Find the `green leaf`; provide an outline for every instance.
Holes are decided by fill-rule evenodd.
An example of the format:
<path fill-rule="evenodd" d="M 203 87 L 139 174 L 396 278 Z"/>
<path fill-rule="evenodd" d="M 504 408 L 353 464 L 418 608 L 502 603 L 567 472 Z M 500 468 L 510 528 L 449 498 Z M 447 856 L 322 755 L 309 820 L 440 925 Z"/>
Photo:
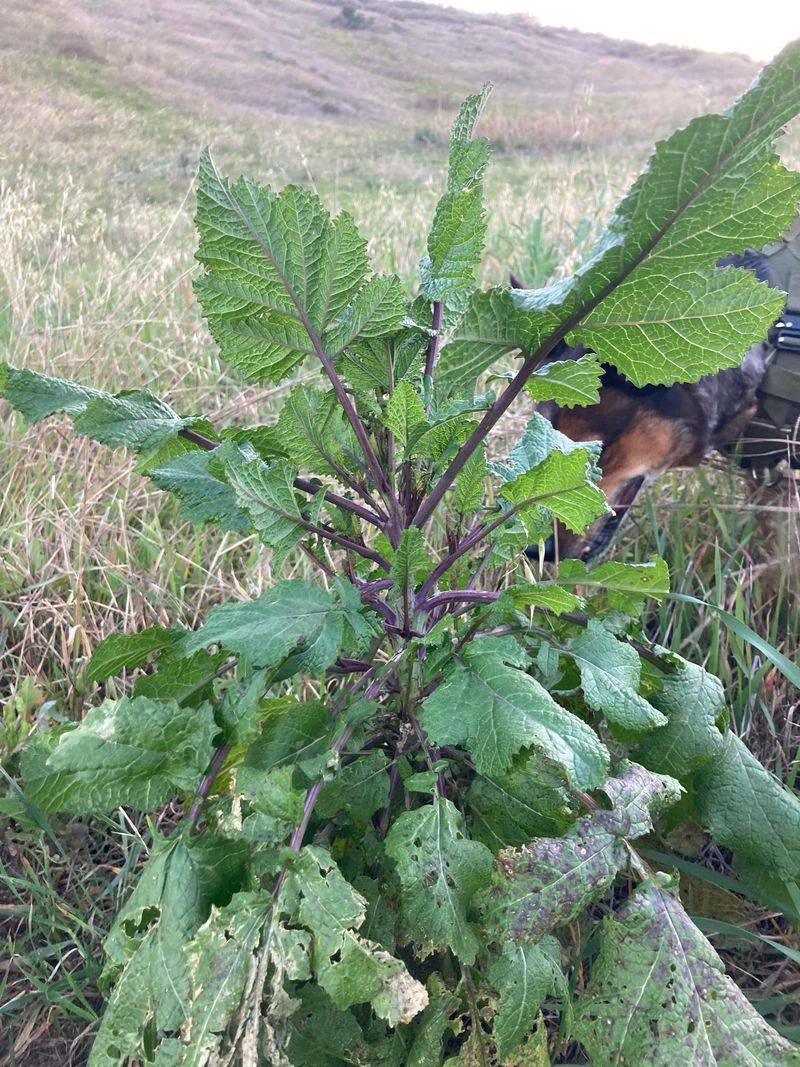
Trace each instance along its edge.
<path fill-rule="evenodd" d="M 609 723 L 631 734 L 640 734 L 666 724 L 668 719 L 639 694 L 641 664 L 637 652 L 628 644 L 620 641 L 596 619 L 590 619 L 586 627 L 570 643 L 570 654 L 579 668 L 582 687 L 587 704 L 595 711 L 605 715 Z"/>
<path fill-rule="evenodd" d="M 471 753 L 476 769 L 481 774 L 494 775 L 506 772 L 520 748 L 531 746 L 564 769 L 570 782 L 579 789 L 593 789 L 602 782 L 607 772 L 609 759 L 607 751 L 589 726 L 557 703 L 538 682 L 519 668 L 527 666 L 527 656 L 517 643 L 507 638 L 480 638 L 465 646 L 446 675 L 445 681 L 423 702 L 420 720 L 430 739 L 439 744 L 464 744 Z"/>
<path fill-rule="evenodd" d="M 256 817 L 245 821 L 246 830 L 245 835 L 249 839 L 276 845 L 286 841 L 303 816 L 305 790 L 293 787 L 294 765 L 286 765 L 266 771 L 245 765 L 239 768 L 236 775 L 236 789 L 249 804 Z"/>
<path fill-rule="evenodd" d="M 495 1016 L 492 1031 L 499 1055 L 503 1060 L 516 1049 L 533 1026 L 539 1009 L 546 997 L 559 990 L 565 984 L 560 967 L 560 946 L 553 937 L 545 937 L 540 943 L 531 945 L 518 945 L 507 942 L 502 946 L 502 954 L 491 965 L 490 978 L 500 997 L 500 1004 Z"/>
<path fill-rule="evenodd" d="M 290 1063 L 296 1067 L 338 1067 L 345 1063 L 352 1062 L 368 1064 L 372 1050 L 366 1041 L 362 1030 L 351 1011 L 338 1011 L 323 989 L 309 983 L 299 990 L 300 1007 L 288 1018 L 291 1035 L 288 1051 Z"/>
<path fill-rule="evenodd" d="M 281 409 L 277 426 L 281 444 L 291 461 L 304 471 L 323 474 L 335 474 L 337 468 L 345 467 L 349 464 L 344 455 L 345 448 L 352 449 L 351 436 L 345 426 L 344 416 L 333 391 L 325 392 L 305 386 L 297 386 L 292 390 Z"/>
<path fill-rule="evenodd" d="M 728 717 L 722 685 L 719 680 L 700 667 L 677 658 L 674 673 L 664 677 L 660 691 L 652 695 L 652 702 L 667 718 L 667 724 L 644 738 L 636 752 L 636 758 L 646 766 L 661 773 L 670 774 L 684 781 L 689 780 L 700 767 L 718 758 L 724 747 L 724 732 Z"/>
<path fill-rule="evenodd" d="M 392 562 L 391 571 L 391 576 L 396 586 L 401 590 L 412 589 L 429 573 L 433 566 L 432 560 L 427 550 L 422 532 L 417 526 L 411 526 L 404 531 Z"/>
<path fill-rule="evenodd" d="M 580 329 L 573 336 L 595 351 L 601 360 L 613 363 L 634 385 L 661 384 L 696 380 L 704 374 L 740 365 L 743 353 L 764 337 L 765 323 L 773 323 L 783 310 L 785 295 L 756 280 L 750 272 L 736 269 L 697 270 L 678 278 L 667 273 L 675 261 L 668 259 L 639 269 L 583 319 Z"/>
<path fill-rule="evenodd" d="M 478 939 L 467 918 L 467 910 L 474 893 L 489 881 L 491 869 L 491 853 L 484 845 L 468 839 L 462 815 L 448 799 L 436 795 L 431 804 L 400 814 L 393 823 L 385 840 L 386 854 L 395 861 L 402 888 L 402 910 L 414 934 L 443 948 L 450 948 L 463 963 L 473 964 L 479 947 Z"/>
<path fill-rule="evenodd" d="M 115 395 L 82 386 L 77 383 L 24 370 L 18 370 L 1 363 L 0 394 L 29 421 L 37 422 L 53 414 L 63 412 L 72 416 L 76 431 L 112 448 L 124 446 L 139 452 L 149 452 L 175 438 L 181 429 L 201 423 L 204 430 L 209 429 L 206 421 L 195 417 L 181 418 L 165 403 L 146 390 L 124 391 Z"/>
<path fill-rule="evenodd" d="M 567 455 L 576 451 L 588 453 L 596 464 L 599 459 L 601 448 L 601 442 L 575 442 L 553 427 L 551 423 L 538 412 L 534 412 L 527 424 L 524 432 L 512 449 L 506 462 L 492 464 L 491 470 L 506 482 L 512 481 L 542 463 L 555 450 Z M 601 473 L 597 467 L 598 480 Z"/>
<path fill-rule="evenodd" d="M 669 574 L 666 562 L 654 555 L 648 563 L 634 564 L 625 564 L 610 560 L 589 569 L 583 561 L 575 559 L 561 561 L 558 573 L 558 583 L 564 585 L 579 585 L 590 589 L 598 587 L 607 590 L 609 606 L 633 615 L 638 615 L 646 598 L 662 599 L 669 594 Z"/>
<path fill-rule="evenodd" d="M 222 529 L 242 533 L 251 527 L 247 512 L 238 506 L 234 490 L 228 482 L 220 477 L 219 456 L 214 453 L 195 449 L 152 467 L 147 472 L 152 481 L 161 489 L 172 493 L 179 499 L 183 516 L 188 520 L 199 525 L 209 522 L 217 523 Z M 222 445 L 222 451 L 230 446 Z"/>
<path fill-rule="evenodd" d="M 340 949 L 344 932 L 360 925 L 365 913 L 366 901 L 344 878 L 335 862 L 325 850 L 316 846 L 305 846 L 294 859 L 286 879 L 286 892 L 290 899 L 294 894 L 298 899 L 297 920 L 314 935 L 315 961 L 328 959 Z"/>
<path fill-rule="evenodd" d="M 0 362 L 0 393 L 9 403 L 13 409 L 21 413 L 29 422 L 36 423 L 54 414 L 63 412 L 72 415 L 80 414 L 92 398 L 109 395 L 96 390 L 65 379 L 47 376 L 24 369 L 17 369 Z"/>
<path fill-rule="evenodd" d="M 176 1030 L 182 1023 L 189 992 L 189 976 L 183 949 L 208 914 L 209 906 L 226 902 L 242 882 L 245 855 L 242 848 L 204 834 L 192 840 L 179 835 L 168 840 L 158 837 L 133 893 L 118 914 L 105 943 L 107 960 L 103 975 L 105 981 L 116 980 L 88 1061 L 94 1067 L 117 1067 L 122 1060 L 150 1058 L 145 1045 L 152 1030 L 162 1031 Z"/>
<path fill-rule="evenodd" d="M 144 665 L 153 653 L 160 652 L 172 646 L 183 634 L 183 630 L 154 626 L 132 634 L 112 634 L 102 640 L 95 650 L 87 667 L 86 676 L 87 685 L 100 682 L 117 673 L 124 668 L 131 669 Z"/>
<path fill-rule="evenodd" d="M 577 822 L 560 838 L 540 838 L 519 849 L 508 849 L 498 854 L 492 888 L 485 895 L 484 917 L 491 936 L 497 941 L 511 940 L 517 943 L 534 943 L 555 927 L 569 923 L 593 900 L 606 891 L 628 860 L 627 840 L 645 835 L 652 830 L 654 817 L 677 800 L 681 791 L 679 784 L 668 776 L 654 775 L 636 764 L 624 763 L 619 777 L 608 780 L 602 787 L 614 805 L 609 811 L 598 809 Z"/>
<path fill-rule="evenodd" d="M 384 422 L 393 435 L 400 446 L 404 449 L 413 430 L 428 425 L 424 407 L 420 396 L 411 384 L 406 381 L 400 381 L 394 388 L 387 403 Z"/>
<path fill-rule="evenodd" d="M 233 490 L 237 505 L 249 515 L 252 524 L 263 543 L 272 547 L 275 557 L 273 565 L 277 570 L 288 553 L 308 534 L 301 522 L 302 516 L 295 496 L 293 484 L 297 470 L 287 462 L 278 460 L 268 464 L 258 457 L 249 460 L 240 455 L 227 460 L 224 471 Z"/>
<path fill-rule="evenodd" d="M 73 414 L 75 429 L 96 441 L 113 448 L 123 446 L 139 452 L 151 449 L 176 436 L 179 430 L 192 425 L 195 420 L 191 418 L 181 418 L 165 403 L 146 390 L 138 391 L 127 391 L 113 396 L 103 395 L 92 397 L 81 412 Z"/>
<path fill-rule="evenodd" d="M 800 882 L 800 800 L 760 764 L 738 737 L 728 732 L 718 754 L 699 770 L 694 782 L 696 810 L 700 822 L 708 828 L 717 843 L 733 851 L 736 860 L 778 877 L 785 882 Z"/>
<path fill-rule="evenodd" d="M 603 369 L 595 354 L 590 352 L 576 360 L 565 360 L 549 362 L 534 372 L 526 384 L 526 389 L 535 402 L 553 401 L 563 407 L 589 406 L 599 403 L 601 381 L 603 374 Z"/>
<path fill-rule="evenodd" d="M 185 654 L 185 638 L 161 652 L 158 663 L 158 670 L 152 674 L 139 676 L 134 685 L 133 695 L 159 700 L 175 700 L 182 704 L 187 702 L 195 706 L 212 697 L 211 684 L 229 657 L 223 650 L 209 655 L 203 648 L 192 655 Z"/>
<path fill-rule="evenodd" d="M 533 538 L 538 538 L 547 533 L 552 525 L 552 516 L 560 519 L 569 530 L 578 533 L 609 510 L 603 493 L 595 483 L 594 459 L 591 453 L 585 450 L 577 450 L 565 454 L 555 449 L 541 463 L 501 487 L 500 494 L 510 503 L 519 507 L 521 517 Z"/>
<path fill-rule="evenodd" d="M 339 654 L 344 634 L 345 609 L 335 593 L 309 585 L 300 578 L 281 582 L 254 600 L 242 602 L 231 602 L 215 607 L 209 612 L 205 625 L 186 639 L 185 648 L 190 653 L 215 644 L 235 654 L 246 656 L 254 667 L 276 668 L 293 653 L 293 665 L 297 671 L 319 672 L 328 667 Z"/>
<path fill-rule="evenodd" d="M 584 1045 L 592 1063 L 644 1062 L 663 1065 L 699 1063 L 726 1065 L 749 1064 L 773 1067 L 800 1063 L 800 1051 L 778 1035 L 763 1019 L 725 973 L 723 964 L 710 944 L 689 919 L 678 899 L 654 881 L 644 882 L 618 912 L 604 922 L 600 953 L 593 967 L 589 986 L 576 1003 L 575 1034 Z"/>
<path fill-rule="evenodd" d="M 508 846 L 518 847 L 539 836 L 558 836 L 565 832 L 575 819 L 578 805 L 565 787 L 563 779 L 543 760 L 532 756 L 516 761 L 506 774 L 476 776 L 471 783 L 467 795 L 473 827 L 473 835 L 495 851 Z"/>
<path fill-rule="evenodd" d="M 482 443 L 470 456 L 458 476 L 455 483 L 455 496 L 454 503 L 456 511 L 461 515 L 467 516 L 477 510 L 483 502 L 484 497 L 487 468 L 485 456 L 485 447 Z"/>
<path fill-rule="evenodd" d="M 377 276 L 368 281 L 350 306 L 343 312 L 334 328 L 325 336 L 326 343 L 333 355 L 337 356 L 356 341 L 385 337 L 398 330 L 406 317 L 402 291 L 398 278 L 393 276 Z"/>
<path fill-rule="evenodd" d="M 581 324 L 567 337 L 568 343 L 585 343 L 603 360 L 610 360 L 636 385 L 694 380 L 699 376 L 739 362 L 742 352 L 765 335 L 782 299 L 745 273 L 712 270 L 718 258 L 753 247 L 758 248 L 780 235 L 795 217 L 800 179 L 779 165 L 771 147 L 785 125 L 800 109 L 800 44 L 793 42 L 763 71 L 751 89 L 723 114 L 700 117 L 659 144 L 645 171 L 625 197 L 588 260 L 572 279 L 544 295 L 520 293 L 517 302 L 538 308 L 548 301 L 559 304 L 559 315 Z"/>
<path fill-rule="evenodd" d="M 207 151 L 200 161 L 196 221 L 200 236 L 198 258 L 207 270 L 195 285 L 210 330 L 220 346 L 222 357 L 249 379 L 281 381 L 309 355 L 319 355 L 324 333 L 339 321 L 330 338 L 338 347 L 357 336 L 375 336 L 395 330 L 404 311 L 393 279 L 367 280 L 366 248 L 347 214 L 332 221 L 316 197 L 304 189 L 289 185 L 278 195 L 244 178 L 232 185 L 220 178 Z"/>
<path fill-rule="evenodd" d="M 366 825 L 374 813 L 384 807 L 388 801 L 389 781 L 387 773 L 388 762 L 384 753 L 374 752 L 353 760 L 338 771 L 332 781 L 326 783 L 321 792 L 315 809 L 320 818 L 329 819 L 340 812 L 346 812 L 353 821 L 360 825 Z"/>
<path fill-rule="evenodd" d="M 513 600 L 515 607 L 538 607 L 557 614 L 574 611 L 580 609 L 584 603 L 581 597 L 558 585 L 553 585 L 546 582 L 541 584 L 527 583 L 519 583 L 509 587 L 507 591 Z"/>
<path fill-rule="evenodd" d="M 23 751 L 21 766 L 27 795 L 44 813 L 67 811 L 77 814 L 102 813 L 120 805 L 128 805 L 148 812 L 165 803 L 176 791 L 194 789 L 211 758 L 213 737 L 217 731 L 211 707 L 182 708 L 174 701 L 156 701 L 141 697 L 108 700 L 88 712 L 80 724 L 55 736 L 42 735 Z"/>
<path fill-rule="evenodd" d="M 256 671 L 242 679 L 226 690 L 218 710 L 218 720 L 224 729 L 226 741 L 233 746 L 246 746 L 257 736 L 261 720 L 267 717 L 270 708 L 287 706 L 287 698 L 274 698 L 264 701 L 264 695 L 269 683 L 268 673 L 262 670 Z"/>
<path fill-rule="evenodd" d="M 448 342 L 442 348 L 436 368 L 435 377 L 437 393 L 444 396 L 465 395 L 471 399 L 476 379 L 501 358 L 535 341 L 528 318 L 516 308 L 506 288 L 499 287 L 485 291 L 476 291 L 471 295 L 467 309 Z M 557 325 L 555 318 L 549 325 Z"/>
<path fill-rule="evenodd" d="M 245 765 L 266 770 L 270 770 L 287 762 L 298 763 L 305 759 L 317 757 L 325 750 L 329 725 L 328 712 L 324 704 L 314 701 L 299 703 L 295 698 L 288 697 L 269 702 L 266 720 L 260 735 L 248 750 Z"/>
<path fill-rule="evenodd" d="M 428 254 L 421 264 L 421 294 L 431 301 L 439 301 L 449 307 L 460 307 L 475 285 L 475 273 L 479 263 L 485 237 L 482 179 L 488 156 L 488 145 L 484 138 L 473 140 L 474 130 L 492 87 L 486 84 L 479 93 L 469 97 L 464 101 L 452 129 L 447 190 L 438 203 L 428 240 Z"/>

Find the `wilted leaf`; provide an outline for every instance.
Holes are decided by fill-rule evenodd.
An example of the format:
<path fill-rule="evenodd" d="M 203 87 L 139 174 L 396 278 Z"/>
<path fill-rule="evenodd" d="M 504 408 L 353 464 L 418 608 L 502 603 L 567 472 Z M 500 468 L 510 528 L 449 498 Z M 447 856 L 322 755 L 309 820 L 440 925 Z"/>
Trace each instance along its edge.
<path fill-rule="evenodd" d="M 534 943 L 553 928 L 570 922 L 594 899 L 609 887 L 628 859 L 626 841 L 651 832 L 654 815 L 676 801 L 680 794 L 680 785 L 669 777 L 652 774 L 635 764 L 625 764 L 621 776 L 607 781 L 603 787 L 614 805 L 610 811 L 599 809 L 574 824 L 562 838 L 536 838 L 530 845 L 500 852 L 496 860 L 493 886 L 485 896 L 484 915 L 492 937 L 498 941 L 510 940 L 519 944 Z"/>
<path fill-rule="evenodd" d="M 658 882 L 645 882 L 617 913 L 604 922 L 600 953 L 593 967 L 589 986 L 576 1005 L 575 1032 L 586 1048 L 593 1063 L 643 1062 L 669 1067 L 679 1064 L 737 1065 L 748 1064 L 770 1067 L 800 1063 L 800 1051 L 778 1035 L 764 1020 L 725 973 L 724 966 L 711 945 L 689 919 L 678 899 Z"/>

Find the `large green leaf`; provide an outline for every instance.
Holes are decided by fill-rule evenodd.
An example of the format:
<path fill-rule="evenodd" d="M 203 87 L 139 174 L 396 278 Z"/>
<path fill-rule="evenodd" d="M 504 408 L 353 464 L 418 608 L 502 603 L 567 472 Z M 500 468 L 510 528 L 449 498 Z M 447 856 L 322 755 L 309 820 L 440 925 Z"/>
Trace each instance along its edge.
<path fill-rule="evenodd" d="M 77 431 L 103 444 L 113 447 L 125 446 L 140 452 L 150 451 L 175 438 L 182 429 L 200 424 L 203 430 L 208 431 L 206 421 L 195 417 L 181 418 L 168 405 L 146 390 L 124 391 L 114 395 L 66 380 L 0 364 L 0 394 L 29 421 L 36 422 L 56 413 L 67 413 L 72 417 Z"/>
<path fill-rule="evenodd" d="M 297 579 L 281 582 L 252 601 L 226 603 L 210 610 L 204 626 L 187 638 L 185 648 L 190 653 L 215 644 L 231 652 L 248 657 L 254 667 L 276 668 L 294 652 L 293 663 L 295 670 L 322 671 L 335 660 L 340 651 L 344 637 L 347 607 L 335 593 Z"/>
<path fill-rule="evenodd" d="M 652 703 L 667 717 L 668 723 L 644 738 L 636 752 L 636 758 L 646 766 L 658 772 L 670 774 L 685 781 L 690 779 L 697 769 L 718 757 L 724 747 L 724 733 L 728 717 L 722 685 L 719 680 L 697 665 L 678 659 L 673 673 L 664 677 L 660 691 L 652 695 Z"/>
<path fill-rule="evenodd" d="M 200 238 L 198 258 L 207 270 L 195 285 L 206 318 L 224 358 L 249 379 L 280 381 L 309 355 L 319 355 L 325 331 L 331 330 L 331 353 L 360 336 L 371 337 L 393 332 L 405 314 L 398 287 L 391 280 L 375 279 L 368 282 L 365 246 L 348 214 L 332 220 L 313 193 L 289 185 L 279 195 L 244 178 L 233 184 L 221 179 L 207 151 L 200 161 L 196 220 Z"/>
<path fill-rule="evenodd" d="M 443 948 L 450 948 L 463 963 L 470 964 L 474 962 L 479 946 L 478 938 L 467 917 L 467 910 L 474 893 L 489 881 L 491 870 L 491 854 L 485 846 L 467 837 L 463 817 L 450 800 L 436 795 L 431 804 L 403 813 L 396 818 L 386 838 L 385 845 L 387 855 L 395 861 L 402 888 L 401 907 L 413 935 L 423 941 L 430 940 Z"/>
<path fill-rule="evenodd" d="M 642 385 L 655 381 L 666 384 L 678 381 L 692 381 L 711 371 L 738 366 L 749 347 L 764 337 L 765 323 L 772 323 L 782 312 L 785 296 L 755 279 L 750 273 L 736 269 L 696 271 L 676 277 L 668 273 L 677 264 L 669 259 L 638 269 L 629 281 L 621 285 L 584 319 L 576 335 L 605 361 L 613 362 L 633 384 Z"/>
<path fill-rule="evenodd" d="M 619 777 L 607 780 L 603 788 L 613 803 L 610 811 L 599 809 L 575 823 L 562 838 L 540 838 L 521 848 L 504 850 L 497 856 L 493 885 L 485 897 L 484 916 L 493 940 L 533 944 L 553 928 L 570 922 L 593 900 L 605 891 L 628 860 L 627 839 L 641 837 L 652 830 L 654 817 L 678 799 L 681 787 L 674 779 L 650 773 L 637 764 L 624 764 Z"/>
<path fill-rule="evenodd" d="M 594 964 L 589 985 L 576 1004 L 575 1033 L 586 1048 L 592 1063 L 645 1063 L 667 1067 L 679 1064 L 696 1064 L 738 1067 L 742 1064 L 765 1067 L 782 1067 L 800 1063 L 800 1050 L 779 1036 L 764 1020 L 725 973 L 724 966 L 711 945 L 690 920 L 676 896 L 658 881 L 644 882 L 626 904 L 603 924 L 600 953 Z"/>
<path fill-rule="evenodd" d="M 597 620 L 591 619 L 587 625 L 570 643 L 570 654 L 578 666 L 586 702 L 595 711 L 603 714 L 612 725 L 619 727 L 630 734 L 640 734 L 666 724 L 667 718 L 639 694 L 641 664 L 637 652 L 628 644 L 619 640 Z"/>
<path fill-rule="evenodd" d="M 736 860 L 786 882 L 800 883 L 800 799 L 766 770 L 738 737 L 729 732 L 716 756 L 699 770 L 694 782 L 696 810 L 701 823 L 708 827 L 715 841 L 734 852 Z"/>
<path fill-rule="evenodd" d="M 26 792 L 34 804 L 46 812 L 69 811 L 78 814 L 101 813 L 123 804 L 149 812 L 167 801 L 177 790 L 191 790 L 198 782 L 212 754 L 212 740 L 217 731 L 209 703 L 197 708 L 183 708 L 174 701 L 159 701 L 140 696 L 107 701 L 87 713 L 79 725 L 52 735 L 43 735 L 23 750 L 21 766 Z"/>
<path fill-rule="evenodd" d="M 551 532 L 553 515 L 570 530 L 579 533 L 609 510 L 604 494 L 597 485 L 593 454 L 586 450 L 578 449 L 565 454 L 555 448 L 541 463 L 501 487 L 500 494 L 510 503 L 517 506 L 521 517 L 533 541 Z"/>
<path fill-rule="evenodd" d="M 492 87 L 486 84 L 479 93 L 469 97 L 462 104 L 452 130 L 451 137 L 447 190 L 438 202 L 428 240 L 427 256 L 421 263 L 421 292 L 429 301 L 440 301 L 448 307 L 461 307 L 475 284 L 475 276 L 485 237 L 482 179 L 488 156 L 488 144 L 484 138 L 473 139 L 474 130 Z"/>
<path fill-rule="evenodd" d="M 570 279 L 548 290 L 514 292 L 511 298 L 537 322 L 546 310 L 575 327 L 567 336 L 568 343 L 585 343 L 601 360 L 613 362 L 634 384 L 686 382 L 738 363 L 749 346 L 762 338 L 781 309 L 782 297 L 754 280 L 748 272 L 715 269 L 718 258 L 762 245 L 780 235 L 794 218 L 800 189 L 800 177 L 785 170 L 773 155 L 773 144 L 787 122 L 800 111 L 800 43 L 794 41 L 765 69 L 751 89 L 724 114 L 700 117 L 659 144 L 647 168 L 620 205 L 584 266 Z"/>
<path fill-rule="evenodd" d="M 591 728 L 575 715 L 558 705 L 544 688 L 522 669 L 528 665 L 527 654 L 510 638 L 481 638 L 466 645 L 447 672 L 444 682 L 422 703 L 421 723 L 431 739 L 439 744 L 466 745 L 479 773 L 490 775 L 503 774 L 511 765 L 514 756 L 524 747 L 534 746 L 537 751 L 563 768 L 571 784 L 582 789 L 596 788 L 603 780 L 608 770 L 608 753 Z"/>

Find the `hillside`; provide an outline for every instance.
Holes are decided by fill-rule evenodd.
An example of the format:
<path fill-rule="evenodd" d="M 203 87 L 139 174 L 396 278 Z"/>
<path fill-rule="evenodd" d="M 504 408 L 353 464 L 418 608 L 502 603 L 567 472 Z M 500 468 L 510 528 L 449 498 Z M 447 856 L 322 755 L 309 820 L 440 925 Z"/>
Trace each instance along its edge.
<path fill-rule="evenodd" d="M 12 143 L 26 154 L 47 154 L 37 116 L 46 127 L 49 144 L 108 133 L 109 106 L 119 109 L 127 125 L 143 115 L 181 115 L 180 124 L 239 125 L 258 134 L 280 122 L 303 126 L 319 123 L 352 136 L 355 129 L 410 131 L 421 141 L 440 136 L 459 97 L 487 79 L 498 86 L 489 115 L 490 129 L 506 148 L 550 151 L 579 144 L 647 143 L 692 114 L 728 100 L 748 85 L 756 66 L 739 55 L 722 56 L 663 46 L 654 47 L 544 26 L 525 16 L 484 16 L 403 0 L 363 0 L 349 5 L 333 0 L 187 0 L 171 4 L 161 0 L 18 0 L 5 11 L 0 68 Z"/>

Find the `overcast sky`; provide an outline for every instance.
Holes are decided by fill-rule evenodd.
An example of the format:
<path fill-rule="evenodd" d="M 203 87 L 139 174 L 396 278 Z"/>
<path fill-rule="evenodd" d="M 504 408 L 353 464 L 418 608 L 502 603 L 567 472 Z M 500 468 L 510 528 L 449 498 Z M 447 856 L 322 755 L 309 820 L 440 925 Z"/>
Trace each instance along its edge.
<path fill-rule="evenodd" d="M 665 43 L 692 47 L 715 52 L 739 51 L 761 61 L 768 59 L 790 40 L 800 36 L 800 2 L 796 0 L 727 0 L 669 0 L 664 4 L 651 0 L 424 0 L 479 12 L 524 13 L 535 16 L 545 25 L 561 26 L 649 43 Z"/>

